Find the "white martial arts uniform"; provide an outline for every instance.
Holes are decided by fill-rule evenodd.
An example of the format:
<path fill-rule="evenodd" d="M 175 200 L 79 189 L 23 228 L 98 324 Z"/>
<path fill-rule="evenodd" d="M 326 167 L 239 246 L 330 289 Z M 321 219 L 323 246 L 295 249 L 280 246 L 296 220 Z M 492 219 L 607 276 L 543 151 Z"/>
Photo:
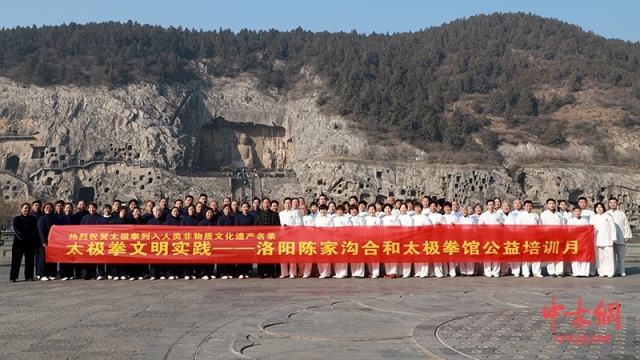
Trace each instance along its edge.
<path fill-rule="evenodd" d="M 280 222 L 281 226 L 303 226 L 303 221 L 302 216 L 298 210 L 284 210 L 279 213 Z M 297 273 L 297 263 L 281 263 L 281 273 L 280 278 L 290 277 L 291 278 L 295 278 Z"/>
<path fill-rule="evenodd" d="M 517 225 L 541 225 L 541 219 L 536 213 L 523 211 L 523 212 L 519 214 L 516 220 Z M 528 278 L 530 275 L 529 265 L 531 265 L 533 276 L 538 277 L 542 277 L 541 270 L 541 266 L 539 261 L 530 263 L 526 262 L 521 264 L 523 276 Z M 524 228 L 518 231 L 526 231 Z"/>
<path fill-rule="evenodd" d="M 333 227 L 333 222 L 331 218 L 327 215 L 323 216 L 318 214 L 315 219 L 314 225 L 317 227 Z M 320 274 L 319 278 L 331 278 L 331 263 L 318 263 L 318 269 Z"/>
<path fill-rule="evenodd" d="M 596 268 L 600 277 L 606 276 L 613 277 L 615 272 L 614 264 L 613 241 L 617 241 L 615 223 L 613 219 L 610 215 L 605 213 L 601 215 L 597 214 L 591 216 L 590 222 L 595 228 L 595 244 L 596 248 L 595 261 L 595 268 L 591 269 L 590 274 L 595 275 Z"/>
<path fill-rule="evenodd" d="M 587 209 L 582 209 L 581 214 L 581 218 L 583 218 L 587 220 L 588 221 L 590 221 L 590 217 L 596 214 L 591 210 Z"/>
<path fill-rule="evenodd" d="M 620 210 L 614 211 L 610 210 L 606 212 L 612 217 L 616 226 L 616 242 L 613 247 L 615 264 L 615 274 L 617 275 L 626 276 L 625 264 L 626 248 L 625 238 L 632 239 L 632 234 L 629 222 L 624 212 Z"/>
<path fill-rule="evenodd" d="M 381 220 L 377 215 L 375 216 L 368 216 L 364 218 L 365 220 L 365 225 L 368 226 L 381 226 Z M 379 263 L 369 263 L 370 272 L 372 278 L 378 278 L 380 275 L 380 270 Z"/>
<path fill-rule="evenodd" d="M 414 276 L 417 277 L 425 278 L 429 276 L 429 263 L 414 263 Z M 427 226 L 432 224 L 428 217 L 425 214 L 421 213 L 413 216 L 413 226 Z"/>
<path fill-rule="evenodd" d="M 401 214 L 398 218 L 399 221 L 401 226 L 410 226 L 408 227 L 414 226 L 414 221 L 412 217 L 412 216 L 407 213 L 407 214 L 403 215 Z M 402 274 L 403 278 L 407 278 L 411 276 L 412 264 L 413 263 L 402 263 Z"/>
<path fill-rule="evenodd" d="M 558 211 L 551 212 L 550 210 L 545 210 L 540 216 L 543 225 L 565 225 L 566 223 L 565 219 L 562 213 Z M 554 276 L 564 276 L 564 267 L 563 261 L 548 261 L 547 264 L 547 271 L 549 275 Z"/>
<path fill-rule="evenodd" d="M 568 224 L 568 220 L 574 218 L 573 213 L 569 211 L 566 211 L 558 210 L 559 213 L 562 214 L 563 217 L 565 221 L 565 224 Z"/>
<path fill-rule="evenodd" d="M 351 273 L 352 277 L 357 278 L 363 278 L 365 274 L 365 267 L 364 263 L 351 263 L 350 265 L 351 269 Z M 358 215 L 351 218 L 351 225 L 354 226 L 365 226 L 366 224 L 365 218 L 360 216 L 361 215 Z"/>
<path fill-rule="evenodd" d="M 392 214 L 388 215 L 384 214 L 386 215 L 381 219 L 381 225 L 384 226 L 399 226 L 400 224 L 398 217 Z M 388 275 L 398 275 L 397 268 L 398 263 L 385 263 L 385 274 Z"/>
<path fill-rule="evenodd" d="M 572 273 L 573 277 L 588 277 L 590 272 L 590 262 L 583 262 L 571 261 Z M 574 217 L 566 221 L 568 225 L 589 225 L 589 221 L 586 219 L 581 217 L 580 219 Z"/>
<path fill-rule="evenodd" d="M 429 212 L 428 215 L 429 220 L 435 225 L 440 224 L 447 224 L 446 219 L 443 215 L 437 212 Z M 444 269 L 445 264 L 437 262 L 433 264 L 433 272 L 436 277 L 441 278 L 446 275 L 448 271 Z"/>
<path fill-rule="evenodd" d="M 334 266 L 335 274 L 336 272 L 335 278 L 344 278 L 348 276 L 348 263 L 335 263 Z M 337 216 L 333 218 L 333 226 L 335 227 L 352 226 L 351 220 L 344 215 L 342 216 Z"/>
<path fill-rule="evenodd" d="M 520 262 L 517 262 L 505 262 L 501 263 L 500 268 L 500 276 L 507 275 L 510 266 L 511 267 L 513 275 L 517 277 L 516 274 L 517 272 L 519 275 L 521 265 Z M 505 225 L 515 225 L 517 217 L 518 212 L 512 211 L 506 214 L 505 215 L 504 211 L 500 214 L 501 222 Z"/>
<path fill-rule="evenodd" d="M 475 263 L 473 262 L 458 263 L 459 270 L 461 275 L 473 276 L 475 271 Z M 472 225 L 477 223 L 477 218 L 470 217 L 472 216 L 470 215 L 465 216 L 460 216 L 459 218 L 460 224 L 465 225 Z"/>
<path fill-rule="evenodd" d="M 501 224 L 501 213 L 485 211 L 479 218 L 478 224 L 483 225 L 497 225 Z M 499 277 L 500 271 L 500 262 L 483 262 L 484 269 L 484 273 L 486 277 Z"/>
<path fill-rule="evenodd" d="M 443 263 L 443 272 L 444 274 L 448 273 L 450 277 L 456 277 L 457 273 L 456 274 L 456 269 L 457 263 L 455 262 L 451 262 L 447 263 Z M 460 221 L 458 215 L 457 217 L 454 213 L 444 214 L 443 216 L 446 222 L 446 224 L 451 225 L 456 224 L 460 224 Z"/>
<path fill-rule="evenodd" d="M 303 263 L 305 264 L 300 264 L 300 270 L 301 274 L 299 273 L 298 275 L 303 277 L 304 278 L 308 278 L 311 276 L 313 263 Z M 315 226 L 315 216 L 311 215 L 307 215 L 303 217 L 303 226 Z"/>

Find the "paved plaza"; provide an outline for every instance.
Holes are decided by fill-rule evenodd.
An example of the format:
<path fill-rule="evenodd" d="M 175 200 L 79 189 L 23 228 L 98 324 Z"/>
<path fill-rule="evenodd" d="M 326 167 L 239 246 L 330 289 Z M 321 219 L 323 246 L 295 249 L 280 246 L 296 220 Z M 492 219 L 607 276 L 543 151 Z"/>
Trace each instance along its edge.
<path fill-rule="evenodd" d="M 627 359 L 640 357 L 640 263 L 628 264 L 627 277 L 605 278 L 488 278 L 482 277 L 386 279 L 259 279 L 144 281 L 61 281 L 8 283 L 9 268 L 4 260 L 0 267 L 0 322 L 0 358 L 7 359 L 333 359 L 401 359 L 456 358 L 583 359 L 614 358 Z M 617 306 L 606 310 L 606 305 L 618 302 L 621 306 L 617 323 Z M 584 311 L 575 316 L 579 300 Z M 551 329 L 555 309 L 555 336 Z M 548 316 L 542 316 L 546 304 Z"/>

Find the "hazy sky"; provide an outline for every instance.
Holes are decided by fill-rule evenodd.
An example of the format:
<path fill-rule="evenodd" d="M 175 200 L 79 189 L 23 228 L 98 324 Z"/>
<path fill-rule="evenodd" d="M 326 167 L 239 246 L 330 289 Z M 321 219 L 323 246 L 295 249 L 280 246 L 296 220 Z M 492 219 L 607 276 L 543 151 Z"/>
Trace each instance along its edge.
<path fill-rule="evenodd" d="M 123 0 L 36 0 L 4 0 L 0 12 L 0 27 L 55 25 L 72 22 L 78 23 L 133 20 L 139 23 L 166 26 L 178 26 L 206 30 L 222 28 L 237 31 L 244 28 L 290 30 L 299 27 L 314 31 L 350 31 L 356 29 L 359 33 L 415 31 L 481 13 L 488 14 L 495 12 L 529 12 L 545 17 L 550 17 L 574 24 L 608 38 L 618 38 L 635 42 L 640 40 L 640 1 L 598 0 L 557 0 L 553 1 L 543 0 L 528 1 L 512 0 L 493 1 L 485 0 L 396 1 L 368 0 L 364 1 L 334 0 L 313 1 L 297 0 L 247 1 L 243 0 L 211 1 L 182 0 L 178 1 L 161 0 L 147 1 Z"/>

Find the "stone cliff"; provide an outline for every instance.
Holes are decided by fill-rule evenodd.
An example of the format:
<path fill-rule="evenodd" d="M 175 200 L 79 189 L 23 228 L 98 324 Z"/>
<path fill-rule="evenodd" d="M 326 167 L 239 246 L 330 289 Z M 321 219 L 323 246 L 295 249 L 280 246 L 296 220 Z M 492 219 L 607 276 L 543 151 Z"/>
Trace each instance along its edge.
<path fill-rule="evenodd" d="M 270 196 L 276 198 L 292 195 L 314 198 L 323 192 L 336 201 L 354 195 L 368 201 L 394 196 L 398 198 L 420 198 L 425 195 L 455 199 L 468 204 L 483 202 L 487 197 L 499 196 L 505 199 L 526 198 L 541 204 L 547 197 L 562 198 L 575 204 L 579 196 L 586 196 L 592 203 L 616 195 L 634 224 L 638 224 L 640 169 L 592 165 L 544 164 L 531 165 L 531 154 L 537 151 L 559 151 L 529 144 L 505 145 L 501 148 L 505 166 L 451 165 L 423 161 L 429 155 L 404 144 L 376 145 L 343 118 L 322 113 L 316 104 L 318 78 L 305 78 L 306 86 L 292 93 L 260 92 L 254 79 L 247 77 L 234 79 L 208 78 L 177 86 L 138 84 L 118 88 L 61 86 L 47 88 L 21 85 L 0 77 L 0 166 L 1 196 L 4 201 L 23 201 L 37 198 L 76 201 L 81 198 L 107 204 L 114 199 L 156 199 L 160 197 L 179 198 L 204 192 L 215 198 L 230 195 L 237 198 Z M 571 145 L 570 161 L 593 160 L 589 146 Z M 220 172 L 221 168 L 231 171 L 245 167 L 258 170 L 259 176 L 239 177 Z M 372 154 L 393 153 L 387 160 L 377 160 Z M 637 144 L 617 144 L 636 148 Z"/>

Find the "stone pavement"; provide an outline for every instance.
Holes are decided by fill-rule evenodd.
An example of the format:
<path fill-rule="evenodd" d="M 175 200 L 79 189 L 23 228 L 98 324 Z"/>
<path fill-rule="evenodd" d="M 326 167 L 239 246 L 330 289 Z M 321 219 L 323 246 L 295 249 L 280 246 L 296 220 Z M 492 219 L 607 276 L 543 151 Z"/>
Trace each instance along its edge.
<path fill-rule="evenodd" d="M 96 281 L 8 282 L 9 267 L 2 262 L 0 288 L 0 358 L 5 359 L 276 359 L 375 359 L 476 358 L 480 359 L 521 358 L 563 359 L 610 358 L 630 359 L 640 357 L 640 264 L 629 264 L 626 278 L 504 278 L 466 277 L 435 279 L 285 279 L 137 281 Z M 621 303 L 620 330 L 616 330 L 616 311 L 601 310 L 600 325 L 594 313 L 600 301 Z M 565 306 L 556 318 L 556 334 L 551 333 L 552 320 L 542 317 L 543 306 L 553 304 Z M 566 312 L 576 312 L 580 298 L 582 307 L 589 310 L 581 315 L 590 325 L 584 323 L 582 329 L 571 323 L 577 319 Z M 573 336 L 575 344 L 555 341 L 556 336 Z"/>

